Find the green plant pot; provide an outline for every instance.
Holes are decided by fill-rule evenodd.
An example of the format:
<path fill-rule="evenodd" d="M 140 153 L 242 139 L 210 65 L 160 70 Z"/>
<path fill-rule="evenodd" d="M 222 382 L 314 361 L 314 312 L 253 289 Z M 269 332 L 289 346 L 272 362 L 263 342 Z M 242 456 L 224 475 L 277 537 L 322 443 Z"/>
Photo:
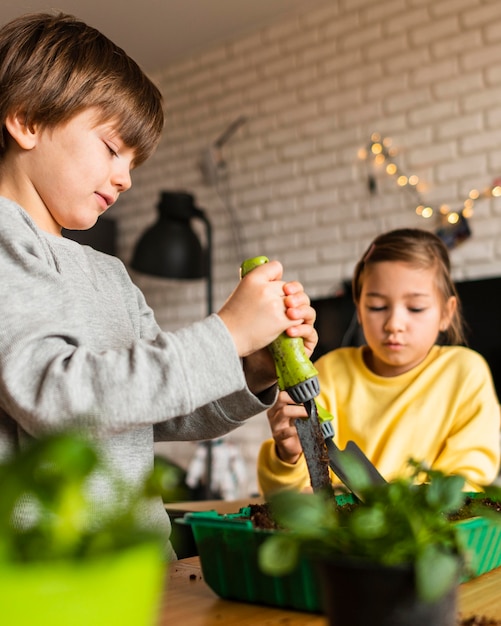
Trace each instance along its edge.
<path fill-rule="evenodd" d="M 437 601 L 427 603 L 418 598 L 416 594 L 413 569 L 409 567 L 388 567 L 350 559 L 318 561 L 324 611 L 328 618 L 330 626 L 410 626 L 457 626 L 457 586 Z"/>
<path fill-rule="evenodd" d="M 152 626 L 156 621 L 163 588 L 163 582 L 167 567 L 158 544 L 147 543 L 122 550 L 116 553 L 80 561 L 44 562 L 24 564 L 1 564 L 0 569 L 0 609 L 2 623 L 7 625 L 30 626 Z"/>

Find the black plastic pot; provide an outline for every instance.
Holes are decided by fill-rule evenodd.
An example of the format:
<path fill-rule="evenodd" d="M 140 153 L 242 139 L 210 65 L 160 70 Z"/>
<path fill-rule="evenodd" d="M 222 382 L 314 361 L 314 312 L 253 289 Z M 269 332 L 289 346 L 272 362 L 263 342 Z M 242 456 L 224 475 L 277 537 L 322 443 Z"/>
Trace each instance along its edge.
<path fill-rule="evenodd" d="M 322 561 L 318 563 L 322 588 L 322 595 L 324 610 L 332 626 L 457 626 L 457 585 L 440 599 L 432 603 L 427 603 L 418 598 L 416 593 L 413 569 L 409 567 L 387 567 L 355 560 Z"/>

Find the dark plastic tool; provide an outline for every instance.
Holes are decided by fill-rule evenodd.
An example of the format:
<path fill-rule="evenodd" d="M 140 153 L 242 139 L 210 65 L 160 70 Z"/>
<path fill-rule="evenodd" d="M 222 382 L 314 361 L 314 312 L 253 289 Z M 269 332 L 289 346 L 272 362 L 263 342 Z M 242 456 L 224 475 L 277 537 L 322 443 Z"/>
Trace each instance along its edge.
<path fill-rule="evenodd" d="M 319 393 L 318 373 L 305 352 L 302 338 L 291 338 L 283 332 L 269 347 L 274 359 L 276 368 L 279 388 L 288 392 L 295 403 L 304 404 L 308 414 L 308 419 L 296 419 L 296 426 L 305 457 L 313 490 L 317 491 L 330 487 L 329 464 L 327 449 L 322 432 L 314 399 Z M 248 259 L 242 263 L 241 272 L 242 277 L 258 266 L 268 262 L 268 257 L 261 256 Z"/>
<path fill-rule="evenodd" d="M 329 461 L 329 465 L 341 482 L 356 496 L 360 499 L 364 498 L 358 491 L 357 487 L 346 472 L 344 460 L 347 455 L 351 455 L 365 471 L 367 478 L 372 485 L 380 485 L 386 482 L 384 478 L 355 442 L 349 440 L 346 446 L 342 451 L 333 441 L 334 432 L 331 419 L 320 420 L 321 427 L 328 453 Z M 326 410 L 322 409 L 322 413 Z"/>

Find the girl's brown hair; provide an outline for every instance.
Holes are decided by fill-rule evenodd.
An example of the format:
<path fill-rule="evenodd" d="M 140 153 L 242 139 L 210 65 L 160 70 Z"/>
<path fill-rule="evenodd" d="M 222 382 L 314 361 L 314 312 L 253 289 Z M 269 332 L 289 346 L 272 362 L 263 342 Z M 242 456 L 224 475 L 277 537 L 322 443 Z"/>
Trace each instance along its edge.
<path fill-rule="evenodd" d="M 419 268 L 435 268 L 437 284 L 444 306 L 451 296 L 456 298 L 457 306 L 449 327 L 443 334 L 446 342 L 453 344 L 465 344 L 464 324 L 461 312 L 460 300 L 450 274 L 450 261 L 447 248 L 439 237 L 431 232 L 419 229 L 397 229 L 380 235 L 374 239 L 355 268 L 352 284 L 353 297 L 355 304 L 359 304 L 366 268 L 379 262 L 403 262 Z"/>
<path fill-rule="evenodd" d="M 99 123 L 117 119 L 121 139 L 136 152 L 134 165 L 140 164 L 153 152 L 161 135 L 164 119 L 161 93 L 140 68 L 125 52 L 97 30 L 70 15 L 63 14 L 38 13 L 18 17 L 0 28 L 0 120 L 2 131 L 0 138 L 0 160 L 5 153 L 7 142 L 6 119 L 9 114 L 22 112 L 26 124 L 49 128 L 68 121 L 77 114 L 91 107 L 96 107 Z"/>

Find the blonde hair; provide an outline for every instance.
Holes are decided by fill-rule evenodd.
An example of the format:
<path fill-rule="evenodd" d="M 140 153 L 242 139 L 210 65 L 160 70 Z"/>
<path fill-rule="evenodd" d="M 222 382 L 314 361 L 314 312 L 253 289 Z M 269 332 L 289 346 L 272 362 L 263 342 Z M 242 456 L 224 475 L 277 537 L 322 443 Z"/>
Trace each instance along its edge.
<path fill-rule="evenodd" d="M 161 93 L 140 68 L 125 52 L 97 30 L 70 15 L 59 13 L 36 13 L 22 16 L 11 21 L 0 29 L 0 119 L 2 130 L 0 137 L 0 159 L 5 155 L 8 139 L 5 122 L 8 115 L 19 112 L 23 114 L 26 126 L 35 124 L 48 128 L 64 123 L 85 109 L 96 107 L 100 123 L 116 119 L 121 137 L 126 145 L 135 150 L 134 166 L 142 163 L 154 150 L 162 132 L 164 121 Z"/>
<path fill-rule="evenodd" d="M 464 322 L 462 317 L 460 301 L 457 291 L 450 274 L 450 261 L 447 248 L 439 237 L 431 232 L 419 229 L 397 229 L 380 235 L 373 240 L 356 266 L 352 282 L 352 291 L 355 304 L 359 304 L 366 268 L 381 262 L 403 262 L 418 268 L 434 268 L 436 273 L 436 283 L 444 305 L 452 297 L 456 298 L 457 305 L 449 327 L 443 334 L 446 341 L 452 344 L 465 344 Z"/>

